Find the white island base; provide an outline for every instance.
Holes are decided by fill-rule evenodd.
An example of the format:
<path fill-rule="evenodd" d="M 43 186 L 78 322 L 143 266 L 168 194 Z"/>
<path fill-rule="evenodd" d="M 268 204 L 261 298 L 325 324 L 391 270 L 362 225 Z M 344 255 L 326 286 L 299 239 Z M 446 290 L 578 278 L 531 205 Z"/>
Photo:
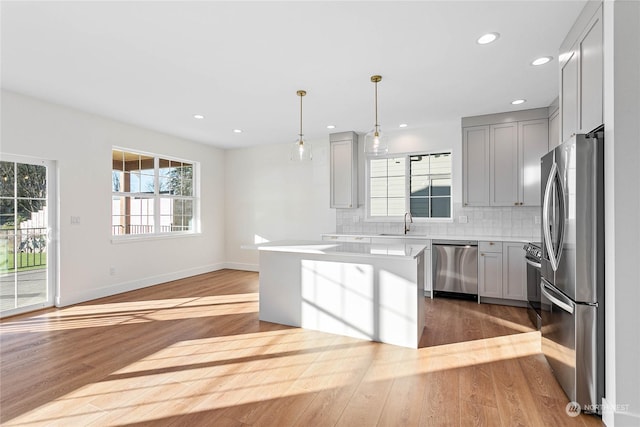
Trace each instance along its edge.
<path fill-rule="evenodd" d="M 417 348 L 424 328 L 424 246 L 399 244 L 389 245 L 374 245 L 354 243 L 314 242 L 275 242 L 259 246 L 260 254 L 259 280 L 260 284 L 259 315 L 260 320 L 413 348 Z"/>

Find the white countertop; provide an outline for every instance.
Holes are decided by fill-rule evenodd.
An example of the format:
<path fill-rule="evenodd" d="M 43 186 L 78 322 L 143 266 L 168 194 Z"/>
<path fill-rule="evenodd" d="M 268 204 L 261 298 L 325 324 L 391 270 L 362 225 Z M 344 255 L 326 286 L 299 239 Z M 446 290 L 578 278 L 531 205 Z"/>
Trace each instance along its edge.
<path fill-rule="evenodd" d="M 263 243 L 254 245 L 251 247 L 263 251 L 318 254 L 377 257 L 408 258 L 415 258 L 425 250 L 426 246 L 422 244 L 404 244 L 400 243 L 378 244 L 343 242 L 317 241 L 305 240 L 286 240 Z M 250 246 L 242 246 L 246 249 Z"/>
<path fill-rule="evenodd" d="M 434 240 L 461 240 L 484 241 L 517 242 L 527 243 L 532 241 L 532 237 L 512 236 L 486 236 L 480 235 L 476 236 L 464 235 L 421 235 L 412 233 L 406 234 L 387 234 L 365 233 L 323 233 L 322 236 L 351 237 L 380 238 L 398 239 L 399 238 L 405 239 Z"/>

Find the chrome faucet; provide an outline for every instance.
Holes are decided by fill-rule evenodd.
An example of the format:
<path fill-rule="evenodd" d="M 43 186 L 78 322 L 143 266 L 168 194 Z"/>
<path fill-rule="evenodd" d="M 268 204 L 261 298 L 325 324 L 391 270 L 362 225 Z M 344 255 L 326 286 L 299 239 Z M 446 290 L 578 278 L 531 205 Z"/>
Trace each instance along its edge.
<path fill-rule="evenodd" d="M 404 215 L 404 234 L 406 235 L 410 230 L 410 226 L 407 225 L 407 214 L 409 218 L 409 222 L 412 223 L 413 221 L 412 216 L 410 212 L 406 212 Z"/>

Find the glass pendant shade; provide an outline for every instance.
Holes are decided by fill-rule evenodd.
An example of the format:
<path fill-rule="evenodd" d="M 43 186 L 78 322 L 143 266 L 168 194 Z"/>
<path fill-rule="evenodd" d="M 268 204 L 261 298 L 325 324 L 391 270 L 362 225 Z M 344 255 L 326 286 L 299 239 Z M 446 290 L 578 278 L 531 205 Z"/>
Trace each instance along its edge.
<path fill-rule="evenodd" d="M 295 141 L 292 145 L 290 152 L 290 159 L 294 161 L 312 161 L 312 146 L 310 143 L 306 142 L 301 138 L 301 139 Z"/>
<path fill-rule="evenodd" d="M 371 80 L 375 85 L 375 122 L 374 127 L 370 132 L 365 135 L 364 151 L 366 155 L 373 156 L 385 155 L 388 151 L 387 141 L 380 128 L 378 121 L 378 95 L 377 84 L 381 81 L 382 77 L 378 75 L 371 76 Z"/>
<path fill-rule="evenodd" d="M 375 156 L 387 154 L 388 150 L 387 142 L 386 137 L 382 132 L 378 126 L 365 135 L 364 148 L 365 154 Z"/>
<path fill-rule="evenodd" d="M 290 160 L 295 161 L 308 161 L 312 160 L 312 145 L 309 143 L 304 141 L 303 134 L 303 128 L 302 101 L 302 97 L 306 95 L 306 91 L 302 90 L 298 90 L 296 93 L 300 98 L 300 129 L 299 138 L 293 144 L 291 148 L 290 155 Z"/>

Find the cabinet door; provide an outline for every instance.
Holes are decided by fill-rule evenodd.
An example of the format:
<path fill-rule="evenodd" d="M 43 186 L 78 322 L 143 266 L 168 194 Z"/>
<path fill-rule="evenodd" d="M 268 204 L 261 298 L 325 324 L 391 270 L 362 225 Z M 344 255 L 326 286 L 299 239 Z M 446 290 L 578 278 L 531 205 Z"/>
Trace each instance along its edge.
<path fill-rule="evenodd" d="M 481 297 L 485 297 L 502 298 L 502 289 L 503 285 L 502 281 L 503 277 L 502 270 L 502 252 L 481 252 L 478 261 L 478 292 Z"/>
<path fill-rule="evenodd" d="M 531 120 L 518 123 L 519 166 L 519 177 L 520 187 L 519 204 L 526 206 L 540 206 L 540 158 L 549 151 L 548 130 L 548 119 L 542 119 L 540 120 Z"/>
<path fill-rule="evenodd" d="M 560 95 L 561 115 L 562 141 L 564 141 L 572 135 L 576 133 L 578 124 L 578 54 L 575 50 L 568 53 L 569 57 L 561 69 L 561 93 Z"/>
<path fill-rule="evenodd" d="M 519 201 L 518 156 L 518 123 L 505 123 L 507 124 L 493 125 L 490 126 L 490 192 L 491 197 L 490 202 L 491 206 L 517 206 Z"/>
<path fill-rule="evenodd" d="M 350 140 L 330 141 L 330 208 L 350 208 L 357 207 L 357 187 L 355 170 L 356 166 L 355 151 L 354 147 L 355 141 Z"/>
<path fill-rule="evenodd" d="M 463 204 L 466 206 L 489 206 L 489 126 L 477 126 L 471 127 L 463 128 Z"/>
<path fill-rule="evenodd" d="M 600 11 L 590 23 L 586 34 L 580 43 L 580 55 L 581 61 L 580 65 L 581 89 L 580 104 L 581 108 L 580 115 L 581 121 L 580 126 L 581 132 L 589 132 L 603 123 L 603 39 L 602 16 Z"/>
<path fill-rule="evenodd" d="M 525 254 L 522 243 L 509 243 L 505 242 L 503 245 L 503 281 L 502 298 L 507 299 L 527 301 L 526 288 L 526 267 Z"/>

